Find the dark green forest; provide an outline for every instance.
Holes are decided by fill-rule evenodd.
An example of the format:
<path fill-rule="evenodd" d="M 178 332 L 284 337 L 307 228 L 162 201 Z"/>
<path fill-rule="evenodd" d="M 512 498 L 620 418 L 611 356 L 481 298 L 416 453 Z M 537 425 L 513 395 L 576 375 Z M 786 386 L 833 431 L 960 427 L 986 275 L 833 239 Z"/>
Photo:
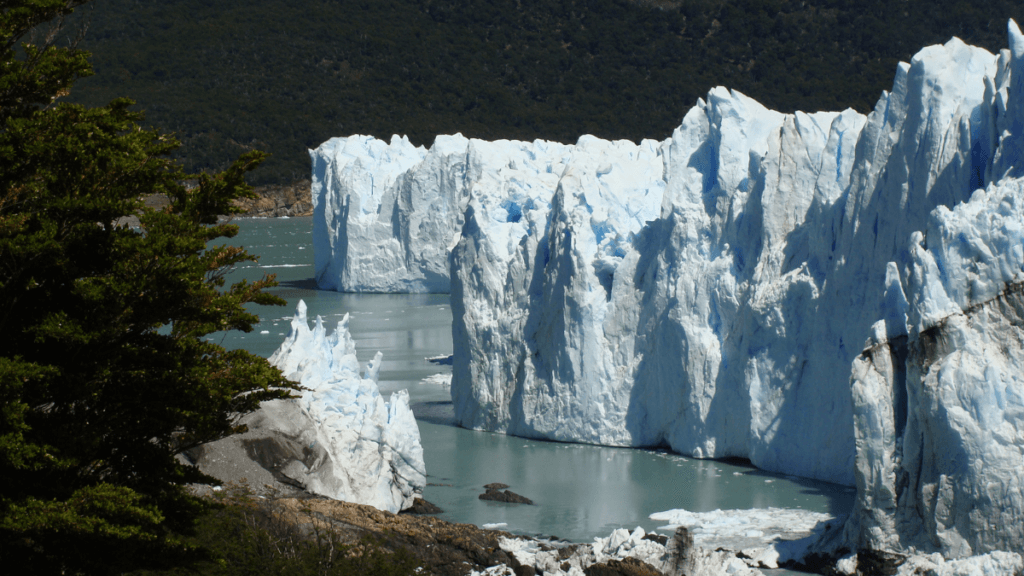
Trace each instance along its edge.
<path fill-rule="evenodd" d="M 249 178 L 253 184 L 288 183 L 308 176 L 308 150 L 331 137 L 362 133 L 388 139 L 392 133 L 407 134 L 415 144 L 430 144 L 436 134 L 460 132 L 470 137 L 574 141 L 584 132 L 615 139 L 666 138 L 686 112 L 711 87 L 725 84 L 779 110 L 871 110 L 881 91 L 890 88 L 897 61 L 907 60 L 924 45 L 946 42 L 952 35 L 995 52 L 1006 46 L 1006 19 L 1024 20 L 1024 5 L 1018 0 L 679 0 L 247 0 L 97 0 L 68 20 L 68 37 L 81 37 L 79 47 L 92 52 L 96 75 L 79 81 L 69 99 L 88 105 L 101 105 L 118 96 L 131 96 L 146 113 L 146 124 L 174 134 L 184 145 L 176 152 L 188 171 L 221 170 L 242 152 L 253 149 L 271 152 L 271 158 Z"/>

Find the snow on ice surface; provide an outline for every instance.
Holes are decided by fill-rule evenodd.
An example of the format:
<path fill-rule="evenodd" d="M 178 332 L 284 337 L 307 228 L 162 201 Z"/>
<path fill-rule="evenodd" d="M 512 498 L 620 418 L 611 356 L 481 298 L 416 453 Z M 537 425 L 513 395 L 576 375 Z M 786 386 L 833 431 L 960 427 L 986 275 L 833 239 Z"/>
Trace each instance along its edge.
<path fill-rule="evenodd" d="M 741 553 L 749 559 L 752 565 L 773 568 L 784 562 L 803 559 L 810 547 L 824 532 L 835 529 L 840 525 L 832 515 L 803 510 L 770 508 L 747 510 L 717 510 L 712 512 L 696 513 L 680 509 L 651 514 L 650 518 L 668 523 L 658 529 L 674 531 L 681 526 L 687 528 L 694 541 L 695 547 L 710 551 L 722 549 Z"/>
<path fill-rule="evenodd" d="M 361 376 L 353 341 L 348 331 L 348 314 L 344 316 L 333 333 L 328 335 L 319 315 L 312 330 L 308 327 L 305 303 L 300 300 L 291 323 L 291 330 L 280 347 L 270 358 L 271 363 L 281 369 L 285 376 L 308 388 L 297 401 L 303 413 L 309 417 L 315 430 L 315 445 L 325 453 L 313 468 L 294 472 L 307 490 L 339 500 L 371 505 L 395 513 L 410 506 L 425 484 L 425 469 L 418 428 L 409 405 L 407 391 L 394 392 L 388 402 L 381 397 L 376 383 L 382 356 L 379 351 Z"/>
<path fill-rule="evenodd" d="M 361 137 L 333 141 L 313 153 L 319 214 L 314 228 L 320 286 L 354 290 L 452 290 L 454 344 L 452 394 L 456 417 L 463 426 L 556 440 L 630 446 L 670 445 L 674 451 L 699 457 L 745 456 L 760 468 L 858 486 L 859 504 L 843 535 L 849 545 L 957 556 L 1024 547 L 1022 382 L 1024 307 L 1020 286 L 1024 255 L 1020 191 L 1024 168 L 1024 36 L 1011 20 L 1008 49 L 995 55 L 957 40 L 925 48 L 896 70 L 892 91 L 883 93 L 872 113 L 780 114 L 726 88 L 715 88 L 692 108 L 667 141 L 636 144 L 583 137 L 575 146 L 443 138 L 428 152 L 395 139 L 390 146 Z"/>

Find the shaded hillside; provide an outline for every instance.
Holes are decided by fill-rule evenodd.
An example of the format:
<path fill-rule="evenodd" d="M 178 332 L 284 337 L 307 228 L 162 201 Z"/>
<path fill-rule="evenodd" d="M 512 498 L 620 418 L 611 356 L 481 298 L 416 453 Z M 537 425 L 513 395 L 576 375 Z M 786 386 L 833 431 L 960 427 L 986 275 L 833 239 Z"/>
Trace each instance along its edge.
<path fill-rule="evenodd" d="M 1004 47 L 1007 17 L 1024 18 L 1024 8 L 1018 2 L 1001 0 L 987 2 L 900 0 L 699 0 L 670 3 L 604 0 L 253 0 L 243 3 L 224 0 L 99 0 L 82 10 L 72 29 L 90 22 L 82 47 L 93 51 L 96 76 L 80 81 L 70 98 L 95 105 L 125 94 L 137 100 L 151 124 L 176 134 L 185 144 L 179 153 L 191 170 L 222 168 L 245 149 L 258 148 L 274 156 L 254 176 L 254 183 L 285 183 L 308 177 L 308 149 L 333 136 L 361 133 L 387 138 L 393 133 L 406 134 L 417 144 L 429 144 L 435 134 L 460 132 L 471 137 L 574 141 L 582 134 L 631 139 L 667 137 L 689 107 L 711 87 L 725 84 L 783 111 L 854 108 L 867 112 L 891 81 L 897 60 L 907 59 L 923 45 L 944 42 L 952 35 L 993 50 Z"/>

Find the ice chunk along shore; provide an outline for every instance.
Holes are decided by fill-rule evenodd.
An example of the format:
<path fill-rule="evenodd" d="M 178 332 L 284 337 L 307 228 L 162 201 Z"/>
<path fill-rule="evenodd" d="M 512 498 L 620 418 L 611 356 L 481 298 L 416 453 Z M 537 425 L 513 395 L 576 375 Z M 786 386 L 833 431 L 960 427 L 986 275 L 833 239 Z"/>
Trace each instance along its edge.
<path fill-rule="evenodd" d="M 382 356 L 379 351 L 361 376 L 353 342 L 348 330 L 348 314 L 344 316 L 333 333 L 328 334 L 319 315 L 312 330 L 308 325 L 305 303 L 300 300 L 291 323 L 291 330 L 280 347 L 270 358 L 271 363 L 281 369 L 285 376 L 308 388 L 299 399 L 278 402 L 297 402 L 301 414 L 307 421 L 292 424 L 304 447 L 302 457 L 290 462 L 283 473 L 308 491 L 335 499 L 372 506 L 395 513 L 410 507 L 425 485 L 425 466 L 418 428 L 410 407 L 407 391 L 394 392 L 388 402 L 383 399 L 376 384 Z"/>

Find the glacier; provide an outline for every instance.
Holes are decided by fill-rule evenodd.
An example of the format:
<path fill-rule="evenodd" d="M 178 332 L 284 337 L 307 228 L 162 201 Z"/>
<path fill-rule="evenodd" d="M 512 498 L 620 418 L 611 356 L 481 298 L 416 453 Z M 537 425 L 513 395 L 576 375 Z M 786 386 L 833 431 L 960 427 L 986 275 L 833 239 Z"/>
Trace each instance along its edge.
<path fill-rule="evenodd" d="M 594 161 L 578 150 L 570 159 L 547 212 L 529 216 L 536 232 L 522 233 L 517 251 L 502 263 L 490 243 L 498 224 L 476 215 L 471 198 L 461 238 L 451 254 L 454 355 L 452 393 L 458 419 L 465 426 L 556 440 L 632 446 L 665 446 L 694 457 L 745 457 L 760 468 L 853 485 L 855 446 L 850 372 L 875 321 L 885 313 L 884 280 L 889 261 L 907 261 L 910 233 L 922 229 L 932 208 L 966 200 L 978 178 L 978 158 L 985 157 L 988 131 L 972 124 L 972 115 L 984 120 L 985 77 L 996 73 L 994 56 L 956 41 L 926 50 L 898 70 L 894 87 L 867 118 L 854 112 L 783 115 L 738 93 L 717 88 L 688 112 L 671 138 L 655 148 L 662 171 L 638 171 L 633 157 Z M 658 217 L 639 223 L 605 217 L 615 206 L 600 196 L 598 183 L 618 169 L 657 202 Z M 611 188 L 611 197 L 637 193 Z"/>
<path fill-rule="evenodd" d="M 288 378 L 305 387 L 298 399 L 275 401 L 297 403 L 300 417 L 293 415 L 287 424 L 292 437 L 297 435 L 302 444 L 301 453 L 280 471 L 307 491 L 339 500 L 369 505 L 395 513 L 412 506 L 414 499 L 422 494 L 426 475 L 418 427 L 410 407 L 408 393 L 404 390 L 393 393 L 388 402 L 382 398 L 376 382 L 383 355 L 379 351 L 361 375 L 353 341 L 348 330 L 349 316 L 345 315 L 334 332 L 328 335 L 321 317 L 317 316 L 313 330 L 309 328 L 305 302 L 300 300 L 292 319 L 290 332 L 269 360 Z"/>
<path fill-rule="evenodd" d="M 854 360 L 852 382 L 855 412 L 858 499 L 855 514 L 847 526 L 847 540 L 872 549 L 914 549 L 957 557 L 998 550 L 1020 550 L 1024 535 L 1024 329 L 1024 179 L 1010 178 L 976 191 L 969 201 L 951 210 L 941 207 L 932 212 L 926 231 L 911 235 L 910 262 L 902 275 L 892 266 L 888 289 L 893 295 L 892 315 L 906 330 L 896 335 L 879 320 L 864 352 Z"/>
<path fill-rule="evenodd" d="M 349 292 L 418 293 L 450 293 L 448 255 L 460 237 L 474 181 L 483 180 L 482 186 L 501 190 L 506 219 L 514 219 L 520 204 L 537 195 L 536 187 L 555 189 L 569 147 L 540 140 L 534 143 L 470 141 L 460 135 L 438 136 L 430 150 L 414 146 L 405 138 L 393 137 L 390 144 L 368 136 L 335 137 L 311 151 L 312 169 L 313 232 L 315 276 L 319 288 Z"/>
<path fill-rule="evenodd" d="M 897 68 L 892 89 L 882 94 L 873 112 L 778 113 L 735 91 L 716 87 L 686 113 L 680 125 L 666 141 L 608 142 L 584 135 L 575 145 L 439 137 L 429 151 L 396 137 L 388 144 L 363 135 L 331 140 L 312 152 L 317 280 L 322 288 L 356 291 L 451 291 L 454 348 L 451 392 L 457 420 L 463 426 L 543 439 L 625 446 L 662 446 L 699 458 L 743 457 L 763 469 L 858 486 L 857 506 L 831 550 L 869 549 L 957 558 L 1024 548 L 1024 445 L 1022 367 L 1024 360 L 1024 213 L 1024 35 L 1009 21 L 1009 48 L 994 54 L 957 40 L 925 48 Z"/>

